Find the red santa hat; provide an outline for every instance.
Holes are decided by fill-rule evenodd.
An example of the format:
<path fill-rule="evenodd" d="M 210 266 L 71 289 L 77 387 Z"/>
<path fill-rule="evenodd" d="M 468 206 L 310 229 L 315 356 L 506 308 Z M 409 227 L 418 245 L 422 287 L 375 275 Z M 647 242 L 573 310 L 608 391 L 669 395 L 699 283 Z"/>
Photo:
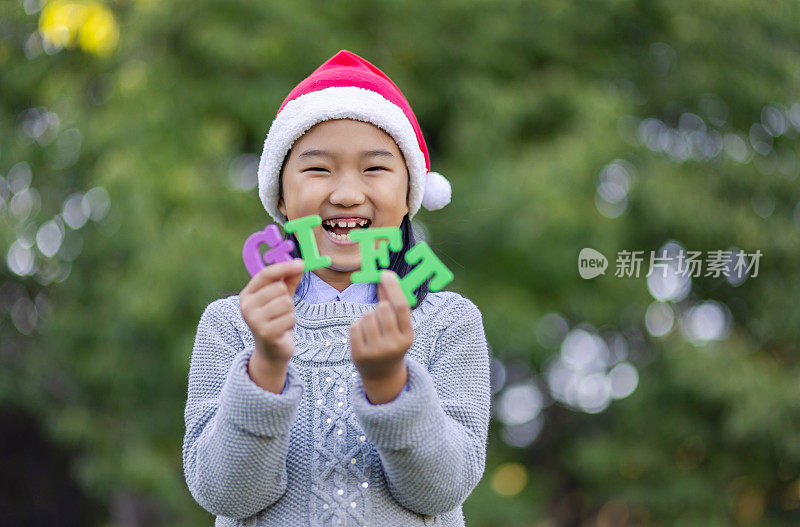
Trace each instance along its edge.
<path fill-rule="evenodd" d="M 284 100 L 268 132 L 258 168 L 259 195 L 266 210 L 281 226 L 287 219 L 278 209 L 280 172 L 284 158 L 294 142 L 316 123 L 332 119 L 349 118 L 374 124 L 392 136 L 404 156 L 409 174 L 409 218 L 413 217 L 422 205 L 429 210 L 440 209 L 450 202 L 451 194 L 450 182 L 440 174 L 431 171 L 428 151 L 418 122 L 406 98 L 389 77 L 368 61 L 347 50 L 341 50 L 295 87 Z"/>

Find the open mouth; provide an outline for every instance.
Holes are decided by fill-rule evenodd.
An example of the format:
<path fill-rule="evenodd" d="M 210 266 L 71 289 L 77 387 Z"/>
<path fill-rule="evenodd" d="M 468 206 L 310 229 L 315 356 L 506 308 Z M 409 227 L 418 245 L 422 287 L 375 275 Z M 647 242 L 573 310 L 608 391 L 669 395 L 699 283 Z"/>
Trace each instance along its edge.
<path fill-rule="evenodd" d="M 324 220 L 322 224 L 323 229 L 335 240 L 347 242 L 350 241 L 349 237 L 349 233 L 352 229 L 367 228 L 371 225 L 371 220 L 361 217 L 341 217 Z"/>

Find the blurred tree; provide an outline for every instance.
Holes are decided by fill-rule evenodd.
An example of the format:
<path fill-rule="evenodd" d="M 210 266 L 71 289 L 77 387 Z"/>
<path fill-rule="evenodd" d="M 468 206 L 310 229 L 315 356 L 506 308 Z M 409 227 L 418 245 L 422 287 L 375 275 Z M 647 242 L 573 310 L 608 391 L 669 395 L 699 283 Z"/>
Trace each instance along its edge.
<path fill-rule="evenodd" d="M 188 364 L 197 322 L 207 303 L 240 290 L 248 279 L 239 254 L 242 243 L 266 218 L 255 188 L 255 168 L 270 121 L 289 89 L 340 48 L 355 51 L 391 75 L 415 108 L 431 150 L 433 165 L 454 182 L 454 202 L 440 212 L 419 215 L 435 250 L 457 275 L 453 286 L 480 306 L 495 359 L 496 420 L 492 427 L 486 476 L 464 506 L 468 525 L 787 525 L 800 517 L 797 322 L 800 193 L 797 188 L 800 109 L 797 100 L 800 28 L 797 2 L 690 1 L 585 0 L 578 2 L 352 2 L 347 4 L 185 1 L 51 2 L 25 0 L 0 4 L 0 243 L 5 263 L 0 276 L 0 404 L 31 412 L 53 440 L 78 450 L 72 469 L 85 492 L 108 506 L 110 525 L 197 525 L 211 521 L 185 489 L 180 453 Z M 758 275 L 738 280 L 704 275 L 688 280 L 614 276 L 615 252 L 644 250 L 643 269 L 660 249 L 762 251 Z M 610 258 L 606 275 L 583 281 L 576 271 L 577 256 L 588 246 Z"/>

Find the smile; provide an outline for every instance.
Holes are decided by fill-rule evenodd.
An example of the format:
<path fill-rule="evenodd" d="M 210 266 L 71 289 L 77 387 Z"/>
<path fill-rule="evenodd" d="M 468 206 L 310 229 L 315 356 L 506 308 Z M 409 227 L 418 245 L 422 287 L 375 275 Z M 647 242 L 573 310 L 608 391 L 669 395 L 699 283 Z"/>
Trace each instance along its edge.
<path fill-rule="evenodd" d="M 322 222 L 322 226 L 330 239 L 335 242 L 339 243 L 354 244 L 355 242 L 350 241 L 349 234 L 350 230 L 358 228 L 367 228 L 371 225 L 371 220 L 361 217 L 340 217 L 336 218 L 327 219 Z"/>

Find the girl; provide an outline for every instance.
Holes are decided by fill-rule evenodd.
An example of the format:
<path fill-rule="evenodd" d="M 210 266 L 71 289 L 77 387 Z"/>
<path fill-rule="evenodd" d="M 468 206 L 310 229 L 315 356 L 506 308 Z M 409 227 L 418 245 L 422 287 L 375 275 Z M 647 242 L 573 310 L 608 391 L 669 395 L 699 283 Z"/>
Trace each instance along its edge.
<path fill-rule="evenodd" d="M 411 270 L 402 257 L 415 243 L 410 221 L 422 204 L 432 211 L 450 202 L 449 183 L 430 170 L 427 149 L 414 113 L 395 84 L 374 65 L 343 49 L 288 94 L 269 130 L 259 166 L 259 193 L 266 210 L 279 223 L 317 213 L 325 221 L 313 230 L 320 254 L 330 256 L 331 265 L 304 274 L 302 259 L 270 265 L 252 277 L 240 293 L 210 303 L 200 318 L 190 365 L 182 460 L 189 491 L 201 506 L 217 516 L 215 526 L 464 526 L 461 506 L 484 474 L 490 404 L 489 355 L 480 312 L 471 301 L 451 291 L 429 292 L 425 283 L 415 293 L 418 301 L 411 310 L 397 280 Z M 401 226 L 404 244 L 378 283 L 350 283 L 350 275 L 361 266 L 358 245 L 347 238 L 353 228 Z"/>

